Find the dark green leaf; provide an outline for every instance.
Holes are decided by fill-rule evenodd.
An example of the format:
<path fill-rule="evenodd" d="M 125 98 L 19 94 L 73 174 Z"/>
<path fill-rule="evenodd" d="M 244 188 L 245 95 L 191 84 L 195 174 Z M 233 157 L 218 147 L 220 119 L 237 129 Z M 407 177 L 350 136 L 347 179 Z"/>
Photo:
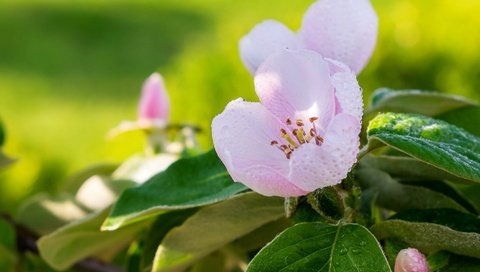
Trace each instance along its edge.
<path fill-rule="evenodd" d="M 278 219 L 283 216 L 284 212 L 283 199 L 279 198 L 270 198 L 259 195 L 255 193 L 245 193 L 225 201 L 203 208 L 194 215 L 186 220 L 182 225 L 173 229 L 163 240 L 157 251 L 155 258 L 153 271 L 176 271 L 189 266 L 195 261 L 224 246 L 228 243 L 243 236 L 268 223 Z"/>
<path fill-rule="evenodd" d="M 0 218 L 0 271 L 14 271 L 15 265 L 17 260 L 16 251 L 16 235 L 15 230 L 9 222 L 5 221 Z"/>
<path fill-rule="evenodd" d="M 480 272 L 480 259 L 476 258 L 471 258 L 463 256 L 454 255 L 449 258 L 447 266 L 439 270 L 439 272 Z"/>
<path fill-rule="evenodd" d="M 113 209 L 110 215 L 104 223 L 101 229 L 108 230 L 113 230 L 128 224 L 161 214 L 167 210 L 183 209 L 201 206 L 215 203 L 227 199 L 240 192 L 246 190 L 245 186 L 239 183 L 234 183 L 214 151 L 211 151 L 203 155 L 194 158 L 182 159 L 174 163 L 165 171 L 153 177 L 141 186 L 127 190 L 120 197 Z"/>
<path fill-rule="evenodd" d="M 395 219 L 407 221 L 412 222 L 419 222 L 432 223 L 441 225 L 446 226 L 454 230 L 465 232 L 475 232 L 480 233 L 480 219 L 473 215 L 449 209 L 430 209 L 426 210 L 413 210 L 397 213 L 389 219 Z"/>
<path fill-rule="evenodd" d="M 355 172 L 364 189 L 374 188 L 378 193 L 376 204 L 384 208 L 395 211 L 402 211 L 414 209 L 426 209 L 449 208 L 464 212 L 468 211 L 459 204 L 450 198 L 440 193 L 421 187 L 408 185 L 404 185 L 391 178 L 387 173 L 376 169 L 362 169 Z"/>
<path fill-rule="evenodd" d="M 2 121 L 0 119 L 0 147 L 3 146 L 3 145 L 5 141 L 5 129 L 4 129 Z"/>
<path fill-rule="evenodd" d="M 477 182 L 480 182 L 480 139 L 462 129 L 442 121 L 418 115 L 387 113 L 385 114 L 380 114 L 371 121 L 368 128 L 369 148 L 374 149 L 383 145 L 387 145 L 396 149 L 408 155 L 448 172 L 461 178 Z"/>
<path fill-rule="evenodd" d="M 372 97 L 371 104 L 367 110 L 367 113 L 384 112 L 415 113 L 421 114 L 429 116 L 434 116 L 451 111 L 478 104 L 463 97 L 438 92 L 417 90 L 395 90 L 384 88 L 375 91 Z"/>
<path fill-rule="evenodd" d="M 321 223 L 303 223 L 294 226 L 286 230 L 260 251 L 250 264 L 247 271 L 251 272 L 286 271 L 348 271 L 369 272 L 374 271 L 378 272 L 387 271 L 391 271 L 386 259 L 379 244 L 370 232 L 365 228 L 356 224 L 350 224 L 334 226 Z"/>
<path fill-rule="evenodd" d="M 399 252 L 404 249 L 408 248 L 408 245 L 400 241 L 393 239 L 389 239 L 385 241 L 384 250 L 386 256 L 390 266 L 393 271 L 395 264 L 396 258 Z"/>
<path fill-rule="evenodd" d="M 444 250 L 457 254 L 478 258 L 480 258 L 480 233 L 464 232 L 457 231 L 445 226 L 431 223 L 419 223 L 400 220 L 389 220 L 374 225 L 371 229 L 377 238 L 381 240 L 386 239 L 397 239 L 406 243 L 410 246 L 418 249 L 423 252 L 428 253 Z"/>
<path fill-rule="evenodd" d="M 65 226 L 50 234 L 40 238 L 37 244 L 42 258 L 51 266 L 56 269 L 61 270 L 66 269 L 75 263 L 87 257 L 99 254 L 105 254 L 110 255 L 114 254 L 124 247 L 144 228 L 148 221 L 134 224 L 116 231 L 108 232 L 101 232 L 100 227 L 102 223 L 108 215 L 109 209 L 92 214 L 82 219 Z"/>

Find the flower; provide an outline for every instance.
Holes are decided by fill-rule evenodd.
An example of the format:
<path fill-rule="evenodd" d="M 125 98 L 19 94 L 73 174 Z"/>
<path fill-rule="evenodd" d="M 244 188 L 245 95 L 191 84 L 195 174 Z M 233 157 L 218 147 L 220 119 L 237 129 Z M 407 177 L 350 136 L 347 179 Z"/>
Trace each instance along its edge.
<path fill-rule="evenodd" d="M 315 51 L 305 50 L 286 50 L 273 54 L 259 67 L 254 79 L 257 94 L 260 99 L 260 103 L 245 102 L 240 98 L 229 103 L 223 113 L 214 118 L 212 123 L 213 141 L 218 155 L 235 181 L 240 181 L 253 190 L 263 195 L 288 197 L 304 195 L 319 188 L 337 184 L 346 177 L 356 160 L 356 156 L 359 150 L 359 136 L 362 114 L 362 95 L 355 75 L 345 64 L 324 58 Z"/>
<path fill-rule="evenodd" d="M 364 67 L 372 55 L 376 42 L 378 30 L 378 18 L 369 0 L 319 0 L 310 7 L 304 16 L 302 25 L 298 35 L 281 23 L 273 20 L 268 20 L 259 24 L 247 35 L 240 42 L 240 57 L 252 75 L 264 60 L 270 55 L 285 49 L 297 49 L 306 48 L 317 52 L 327 58 L 343 62 L 358 74 Z"/>
<path fill-rule="evenodd" d="M 162 76 L 158 73 L 154 73 L 145 81 L 143 85 L 141 99 L 138 108 L 138 116 L 139 120 L 154 121 L 161 121 L 166 122 L 169 117 L 169 112 L 170 108 L 168 95 L 165 88 Z"/>
<path fill-rule="evenodd" d="M 404 249 L 399 252 L 396 259 L 395 265 L 394 272 L 429 272 L 428 264 L 424 255 L 416 249 L 412 248 L 407 248 L 409 249 Z"/>

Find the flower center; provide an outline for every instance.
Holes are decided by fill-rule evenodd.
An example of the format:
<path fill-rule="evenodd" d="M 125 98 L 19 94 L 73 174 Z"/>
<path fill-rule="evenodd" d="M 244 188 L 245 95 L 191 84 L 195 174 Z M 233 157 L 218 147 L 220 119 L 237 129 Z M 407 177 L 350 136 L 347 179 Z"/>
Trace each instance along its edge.
<path fill-rule="evenodd" d="M 270 145 L 274 146 L 284 153 L 287 159 L 290 159 L 293 152 L 297 149 L 303 144 L 309 143 L 314 141 L 316 145 L 320 146 L 324 140 L 320 135 L 318 135 L 315 123 L 318 119 L 318 117 L 312 117 L 308 119 L 312 126 L 308 133 L 305 130 L 304 123 L 302 119 L 297 119 L 295 122 L 295 127 L 291 119 L 287 119 L 285 123 L 288 130 L 282 128 L 280 131 L 282 141 L 273 140 Z"/>

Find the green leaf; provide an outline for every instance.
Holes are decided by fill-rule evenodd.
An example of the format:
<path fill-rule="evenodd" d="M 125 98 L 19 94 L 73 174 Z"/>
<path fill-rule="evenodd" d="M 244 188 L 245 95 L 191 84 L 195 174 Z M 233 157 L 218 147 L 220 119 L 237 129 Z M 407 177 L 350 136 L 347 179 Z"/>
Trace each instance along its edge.
<path fill-rule="evenodd" d="M 274 272 L 281 271 L 348 271 L 369 272 L 374 271 L 379 272 L 391 270 L 379 244 L 371 233 L 365 227 L 355 224 L 350 224 L 334 226 L 321 223 L 301 223 L 286 230 L 260 251 L 251 262 L 247 271 L 252 272 L 260 271 L 265 272 L 270 271 Z"/>
<path fill-rule="evenodd" d="M 15 266 L 17 261 L 16 250 L 16 235 L 15 230 L 11 224 L 5 221 L 0 218 L 0 271 L 15 271 Z"/>
<path fill-rule="evenodd" d="M 419 222 L 432 223 L 441 225 L 446 226 L 454 230 L 464 232 L 473 232 L 480 233 L 480 219 L 473 215 L 465 213 L 450 209 L 430 209 L 426 210 L 412 210 L 395 214 L 390 219 L 402 220 L 412 222 Z"/>
<path fill-rule="evenodd" d="M 46 194 L 39 194 L 26 202 L 20 209 L 16 217 L 16 221 L 31 230 L 36 232 L 37 234 L 44 235 L 49 233 L 68 223 L 75 221 L 86 216 L 89 211 L 79 205 L 70 195 L 64 194 L 57 196 L 50 196 Z"/>
<path fill-rule="evenodd" d="M 406 154 L 461 178 L 477 182 L 480 182 L 480 139 L 462 129 L 442 121 L 418 115 L 387 113 L 385 114 L 380 114 L 371 121 L 368 128 L 368 137 L 370 150 L 385 145 L 392 147 Z"/>
<path fill-rule="evenodd" d="M 428 180 L 433 181 L 442 180 L 446 180 L 463 183 L 469 183 L 469 181 L 449 173 L 424 162 L 414 158 L 402 156 L 395 156 L 383 155 L 375 156 L 370 154 L 361 159 L 360 164 L 364 167 L 376 168 L 388 173 L 394 177 L 403 179 L 414 180 Z"/>
<path fill-rule="evenodd" d="M 384 251 L 390 266 L 393 270 L 395 266 L 396 257 L 401 250 L 404 249 L 408 248 L 408 245 L 404 243 L 394 239 L 389 239 L 385 241 L 384 246 Z"/>
<path fill-rule="evenodd" d="M 480 126 L 477 124 L 480 124 L 480 106 L 474 106 L 465 108 L 445 113 L 437 117 L 437 118 L 460 127 L 477 136 L 480 137 Z"/>
<path fill-rule="evenodd" d="M 158 250 L 155 258 L 153 271 L 176 271 L 187 267 L 200 258 L 222 247 L 228 243 L 245 235 L 251 232 L 265 224 L 278 219 L 283 216 L 284 212 L 283 199 L 279 198 L 270 198 L 259 195 L 255 193 L 245 193 L 223 202 L 215 204 L 211 206 L 203 208 L 194 215 L 186 220 L 182 225 L 172 230 L 163 240 Z"/>
<path fill-rule="evenodd" d="M 13 163 L 15 160 L 12 159 L 8 157 L 0 150 L 0 169 L 5 167 Z"/>
<path fill-rule="evenodd" d="M 227 199 L 240 192 L 246 190 L 246 187 L 240 183 L 234 183 L 220 160 L 214 150 L 203 155 L 192 158 L 182 159 L 174 163 L 165 171 L 153 177 L 141 186 L 127 190 L 122 194 L 113 209 L 110 215 L 104 223 L 102 227 L 103 230 L 113 230 L 132 223 L 138 221 L 158 215 L 168 210 L 183 209 L 207 205 L 215 203 Z"/>
<path fill-rule="evenodd" d="M 64 270 L 81 260 L 85 258 L 99 254 L 107 253 L 111 255 L 116 253 L 120 249 L 126 246 L 128 242 L 134 239 L 137 235 L 149 222 L 147 221 L 131 225 L 116 231 L 108 232 L 101 232 L 100 227 L 102 223 L 108 215 L 109 209 L 92 214 L 82 219 L 65 226 L 50 234 L 42 237 L 38 241 L 38 246 L 41 256 L 49 265 L 58 270 Z"/>
<path fill-rule="evenodd" d="M 448 261 L 448 265 L 440 270 L 438 271 L 443 272 L 460 272 L 458 271 L 465 272 L 480 272 L 480 259 L 475 258 L 471 258 L 463 256 L 453 255 L 452 257 L 451 255 Z"/>
<path fill-rule="evenodd" d="M 162 153 L 157 155 L 153 156 L 138 155 L 130 158 L 121 165 L 111 176 L 115 179 L 125 179 L 134 181 L 137 183 L 141 184 L 145 182 L 155 175 L 163 171 L 169 167 L 173 163 L 179 159 L 179 155 L 164 153 Z"/>
<path fill-rule="evenodd" d="M 402 184 L 393 179 L 386 173 L 376 169 L 362 169 L 355 172 L 359 181 L 364 189 L 374 188 L 378 193 L 376 200 L 376 204 L 384 208 L 395 211 L 403 211 L 413 209 L 426 209 L 449 208 L 464 212 L 468 211 L 459 204 L 450 198 L 442 194 L 426 188 Z"/>
<path fill-rule="evenodd" d="M 417 90 L 395 90 L 384 88 L 375 91 L 372 96 L 371 103 L 366 113 L 385 112 L 416 113 L 431 116 L 436 116 L 451 111 L 475 105 L 478 104 L 463 97 L 438 92 Z"/>
<path fill-rule="evenodd" d="M 0 119 L 0 147 L 3 146 L 3 145 L 5 141 L 5 130 L 3 124 L 3 123 Z"/>
<path fill-rule="evenodd" d="M 418 249 L 423 252 L 428 253 L 444 250 L 457 254 L 478 258 L 480 258 L 480 233 L 464 232 L 457 231 L 445 226 L 431 223 L 424 223 L 410 222 L 402 220 L 388 220 L 383 222 L 378 223 L 371 228 L 372 231 L 379 240 L 388 239 L 397 239 L 406 243 L 410 246 Z"/>

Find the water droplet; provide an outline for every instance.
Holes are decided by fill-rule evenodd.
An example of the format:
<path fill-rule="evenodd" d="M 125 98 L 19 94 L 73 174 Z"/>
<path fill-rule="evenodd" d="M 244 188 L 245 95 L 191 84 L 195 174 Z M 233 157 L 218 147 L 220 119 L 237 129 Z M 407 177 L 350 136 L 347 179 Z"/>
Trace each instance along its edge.
<path fill-rule="evenodd" d="M 353 254 L 358 255 L 361 253 L 361 250 L 356 248 L 355 247 L 352 251 Z"/>
<path fill-rule="evenodd" d="M 361 241 L 360 243 L 360 247 L 361 245 L 362 247 L 367 245 L 367 242 L 363 241 Z"/>
<path fill-rule="evenodd" d="M 340 255 L 344 255 L 348 253 L 348 249 L 346 248 L 342 248 L 340 251 Z"/>

